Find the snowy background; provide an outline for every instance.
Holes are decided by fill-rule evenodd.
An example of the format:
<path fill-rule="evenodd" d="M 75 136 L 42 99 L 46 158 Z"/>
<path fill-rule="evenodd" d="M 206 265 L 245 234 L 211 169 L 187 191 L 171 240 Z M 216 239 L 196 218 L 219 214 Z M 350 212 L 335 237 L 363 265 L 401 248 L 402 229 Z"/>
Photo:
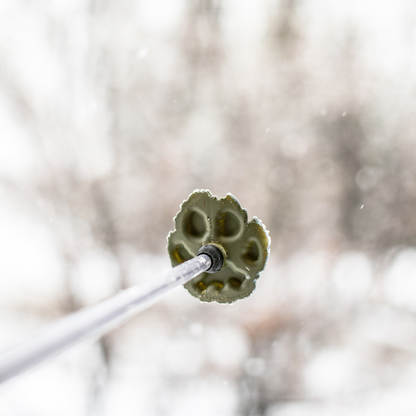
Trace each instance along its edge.
<path fill-rule="evenodd" d="M 351 0 L 343 3 L 326 0 L 70 0 L 0 0 L 0 350 L 9 348 L 60 317 L 105 298 L 123 288 L 139 283 L 170 267 L 165 242 L 180 204 L 196 188 L 209 189 L 220 197 L 231 191 L 249 212 L 261 218 L 271 232 L 271 257 L 253 296 L 230 306 L 200 303 L 181 288 L 122 327 L 94 343 L 83 344 L 47 364 L 0 386 L 0 416 L 195 416 L 387 416 L 416 415 L 416 137 L 416 4 L 410 0 Z"/>

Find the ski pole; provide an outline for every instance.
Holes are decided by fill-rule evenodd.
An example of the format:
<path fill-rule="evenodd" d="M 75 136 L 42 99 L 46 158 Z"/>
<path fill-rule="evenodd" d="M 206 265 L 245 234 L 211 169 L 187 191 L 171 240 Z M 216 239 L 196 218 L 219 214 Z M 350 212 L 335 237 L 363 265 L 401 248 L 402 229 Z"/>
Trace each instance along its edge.
<path fill-rule="evenodd" d="M 122 291 L 110 298 L 92 307 L 81 310 L 62 319 L 26 342 L 0 355 L 0 383 L 5 381 L 39 364 L 88 338 L 97 338 L 125 322 L 146 308 L 150 306 L 177 287 L 186 283 L 204 272 L 215 272 L 222 268 L 223 256 L 220 250 L 212 245 L 206 245 L 201 248 L 197 256 L 152 279 L 141 284 Z"/>

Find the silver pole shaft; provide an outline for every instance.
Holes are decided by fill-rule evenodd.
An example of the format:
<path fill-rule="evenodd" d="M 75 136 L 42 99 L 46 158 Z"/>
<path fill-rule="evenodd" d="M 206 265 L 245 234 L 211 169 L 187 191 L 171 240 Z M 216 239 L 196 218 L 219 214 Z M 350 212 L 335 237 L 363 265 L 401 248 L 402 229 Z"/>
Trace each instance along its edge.
<path fill-rule="evenodd" d="M 176 287 L 186 283 L 211 267 L 212 262 L 209 256 L 202 254 L 138 286 L 134 286 L 119 293 L 95 306 L 79 311 L 59 321 L 39 334 L 34 338 L 0 355 L 0 383 L 9 379 L 41 363 L 85 339 L 93 337 L 97 338 L 112 329 L 120 325 L 157 301 Z"/>

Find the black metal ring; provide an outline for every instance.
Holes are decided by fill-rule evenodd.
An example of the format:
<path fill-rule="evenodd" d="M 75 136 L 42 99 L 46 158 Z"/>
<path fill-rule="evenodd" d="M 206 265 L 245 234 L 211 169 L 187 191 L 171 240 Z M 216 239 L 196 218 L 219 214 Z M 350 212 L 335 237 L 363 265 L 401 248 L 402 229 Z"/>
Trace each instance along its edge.
<path fill-rule="evenodd" d="M 205 254 L 211 258 L 212 264 L 209 270 L 206 271 L 209 273 L 214 273 L 219 271 L 222 269 L 224 261 L 224 257 L 222 252 L 219 248 L 212 244 L 209 244 L 202 246 L 198 251 L 197 255 Z"/>

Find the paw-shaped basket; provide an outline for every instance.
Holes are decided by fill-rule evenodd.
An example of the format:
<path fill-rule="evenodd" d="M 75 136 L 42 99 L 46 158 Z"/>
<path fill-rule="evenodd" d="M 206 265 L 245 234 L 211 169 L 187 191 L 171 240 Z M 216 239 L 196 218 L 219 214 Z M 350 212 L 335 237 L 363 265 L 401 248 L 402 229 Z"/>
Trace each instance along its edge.
<path fill-rule="evenodd" d="M 249 296 L 255 288 L 258 275 L 264 268 L 269 254 L 270 240 L 269 233 L 257 216 L 248 222 L 247 212 L 233 195 L 229 194 L 224 198 L 219 199 L 211 194 L 208 190 L 195 190 L 183 204 L 180 211 L 175 218 L 175 230 L 168 235 L 168 250 L 173 267 L 196 256 L 199 249 L 206 244 L 213 244 L 220 248 L 224 256 L 224 264 L 221 270 L 213 274 L 204 273 L 186 284 L 185 288 L 194 296 L 205 302 L 231 303 L 237 300 Z"/>

